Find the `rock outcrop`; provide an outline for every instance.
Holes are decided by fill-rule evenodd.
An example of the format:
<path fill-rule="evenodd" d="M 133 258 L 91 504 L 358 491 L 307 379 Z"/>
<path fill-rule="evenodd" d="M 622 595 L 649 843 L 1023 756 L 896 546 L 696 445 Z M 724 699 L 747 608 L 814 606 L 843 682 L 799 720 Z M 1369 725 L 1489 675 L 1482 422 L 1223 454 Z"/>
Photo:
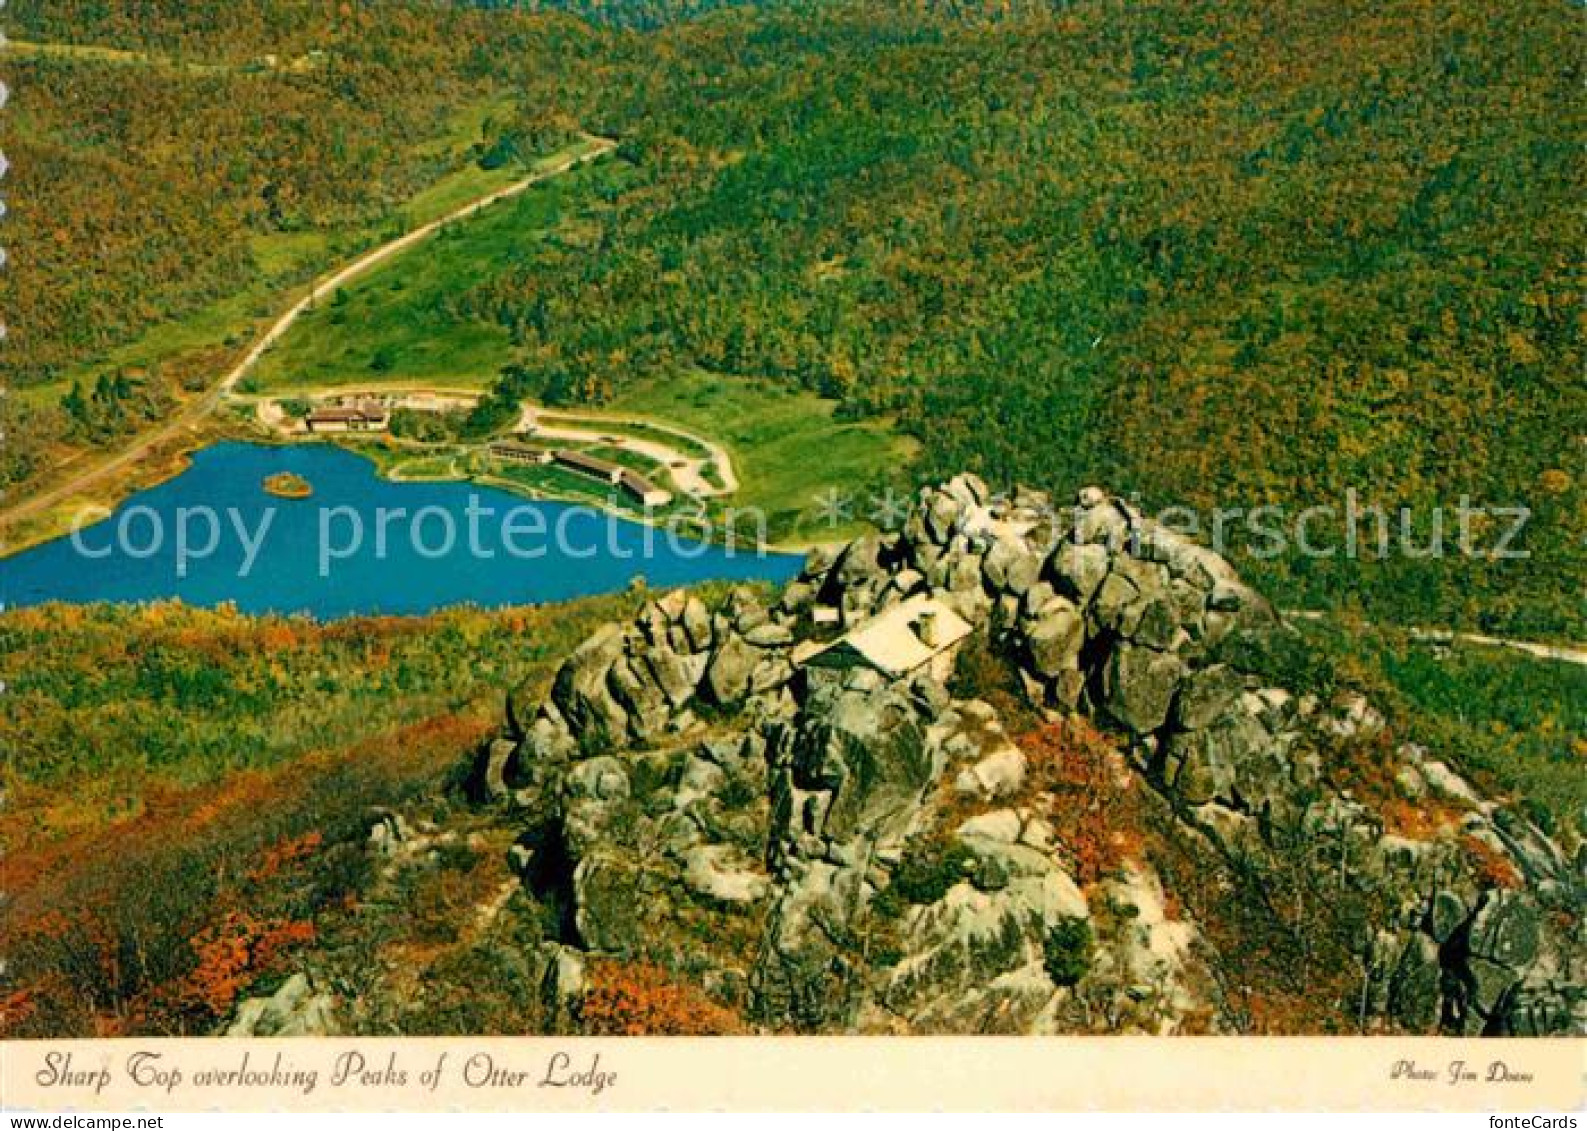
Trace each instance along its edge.
<path fill-rule="evenodd" d="M 1068 510 L 1029 490 L 997 499 L 972 475 L 923 491 L 901 529 L 815 554 L 772 604 L 741 588 L 716 610 L 681 592 L 652 601 L 631 624 L 605 626 L 569 657 L 537 712 L 479 754 L 476 791 L 527 815 L 521 870 L 539 896 L 566 905 L 556 962 L 580 955 L 649 956 L 695 972 L 713 995 L 768 1028 L 831 1031 L 1062 1031 L 1099 1016 L 1145 1031 L 1240 1027 L 1206 965 L 1210 945 L 1193 922 L 1167 916 L 1164 879 L 1141 857 L 1082 887 L 1063 847 L 1083 830 L 1052 826 L 1021 751 L 988 703 L 952 692 L 930 669 L 887 675 L 855 648 L 852 662 L 830 665 L 826 644 L 911 598 L 929 598 L 976 627 L 969 644 L 1003 660 L 1026 709 L 1054 718 L 1085 714 L 1115 733 L 1128 772 L 1169 828 L 1250 877 L 1319 869 L 1376 915 L 1349 944 L 1362 973 L 1345 1028 L 1471 1033 L 1557 1033 L 1587 1021 L 1579 918 L 1584 869 L 1518 810 L 1484 799 L 1446 764 L 1413 745 L 1394 748 L 1394 786 L 1408 802 L 1436 803 L 1449 819 L 1416 837 L 1392 827 L 1380 809 L 1329 782 L 1340 745 L 1385 740 L 1382 720 L 1363 700 L 1331 702 L 1269 683 L 1260 656 L 1289 630 L 1223 559 L 1092 488 Z"/>
<path fill-rule="evenodd" d="M 330 994 L 316 989 L 306 974 L 295 973 L 284 981 L 274 993 L 266 997 L 249 998 L 239 1003 L 225 1032 L 225 1036 L 238 1037 L 301 1036 L 327 1036 L 339 1033 L 335 1018 L 334 1000 Z"/>

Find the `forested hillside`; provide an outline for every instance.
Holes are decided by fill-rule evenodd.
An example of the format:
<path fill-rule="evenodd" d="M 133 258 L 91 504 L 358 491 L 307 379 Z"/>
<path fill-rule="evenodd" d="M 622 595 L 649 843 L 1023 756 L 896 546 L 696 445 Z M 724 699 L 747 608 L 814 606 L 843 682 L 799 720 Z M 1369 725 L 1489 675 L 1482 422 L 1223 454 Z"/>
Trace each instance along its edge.
<path fill-rule="evenodd" d="M 630 28 L 651 29 L 670 23 L 709 14 L 721 9 L 755 4 L 758 0 L 458 0 L 470 6 L 496 11 L 567 11 L 592 22 Z"/>
<path fill-rule="evenodd" d="M 0 272 L 0 484 L 9 507 L 194 405 L 324 270 L 509 183 L 583 131 L 619 140 L 615 154 L 456 224 L 324 297 L 193 437 L 241 432 L 265 394 L 309 408 L 306 388 L 383 381 L 495 389 L 481 415 L 508 432 L 525 389 L 623 455 L 618 428 L 710 456 L 721 505 L 768 509 L 774 534 L 821 538 L 821 497 L 839 482 L 859 496 L 976 471 L 918 496 L 897 537 L 863 536 L 780 592 L 615 593 L 568 605 L 330 621 L 153 604 L 0 608 L 7 976 L 0 979 L 0 1031 L 13 1036 L 211 1033 L 296 971 L 361 1007 L 351 1032 L 738 1031 L 751 983 L 739 961 L 768 939 L 758 869 L 784 847 L 826 867 L 880 859 L 891 873 L 875 918 L 810 922 L 807 1003 L 835 1002 L 830 943 L 880 970 L 927 968 L 901 931 L 970 883 L 974 912 L 1026 890 L 1000 856 L 1085 889 L 1086 933 L 1060 933 L 1012 903 L 1038 990 L 1086 1008 L 1072 1031 L 1159 1021 L 1117 963 L 1119 1015 L 1064 994 L 1140 931 L 1193 926 L 1219 958 L 1176 1009 L 1184 1032 L 1202 1031 L 1221 997 L 1224 1032 L 1357 1032 L 1391 998 L 1385 1031 L 1525 1032 L 1523 968 L 1563 981 L 1580 1029 L 1579 874 L 1587 745 L 1587 667 L 1454 643 L 1434 650 L 1410 625 L 1587 640 L 1587 383 L 1583 383 L 1581 5 L 1418 0 L 845 0 L 736 3 L 731 0 L 15 0 L 6 7 L 6 269 Z M 1310 534 L 1337 543 L 1344 506 L 1410 507 L 1421 550 L 1442 507 L 1444 556 L 1249 555 L 1235 515 L 1227 567 L 1096 493 L 1058 554 L 1026 535 L 973 546 L 963 530 L 1010 530 L 1090 482 L 1148 511 L 1194 506 L 1205 545 L 1214 509 L 1336 507 Z M 791 651 L 862 623 L 907 595 L 963 609 L 977 628 L 943 681 L 832 678 L 815 702 Z M 1469 505 L 1532 508 L 1516 562 L 1462 556 L 1454 513 Z M 525 958 L 569 945 L 582 883 L 618 945 L 590 936 L 588 982 L 570 991 Z M 860 851 L 794 827 L 801 813 L 911 813 L 930 819 Z M 961 1005 L 1003 982 L 980 924 L 931 971 L 964 981 Z M 454 470 L 486 455 L 379 436 L 363 450 Z M 1542 930 L 1570 944 L 1505 973 L 1482 947 Z M 1245 843 L 1165 833 L 1195 813 L 1272 842 L 1259 870 Z M 820 779 L 861 793 L 797 790 L 787 750 L 824 751 Z M 688 872 L 667 854 L 687 812 L 710 837 Z M 1408 844 L 1439 881 L 1381 887 Z M 124 483 L 177 464 L 185 427 Z M 601 892 L 633 860 L 669 879 Z M 1340 612 L 1282 628 L 1269 603 Z M 1019 482 L 1049 493 L 1010 508 L 991 496 Z M 495 811 L 477 802 L 511 777 L 518 800 Z M 1351 859 L 1359 828 L 1394 857 Z M 1494 518 L 1471 533 L 1488 547 L 1509 523 Z M 611 855 L 580 872 L 569 847 Z"/>
<path fill-rule="evenodd" d="M 1524 561 L 1297 558 L 1241 564 L 1294 604 L 1358 603 L 1383 619 L 1462 622 L 1514 633 L 1581 635 L 1584 503 L 1580 446 L 1587 424 L 1580 335 L 1581 28 L 1570 5 L 1295 0 L 1264 7 L 1181 0 L 1087 2 L 1072 5 L 847 3 L 733 8 L 643 34 L 520 12 L 274 2 L 189 13 L 177 4 L 19 8 L 20 34 L 100 40 L 143 50 L 245 61 L 271 43 L 278 62 L 328 50 L 324 63 L 223 77 L 55 60 L 25 64 L 45 98 L 19 114 L 16 246 L 37 246 L 44 216 L 24 214 L 41 176 L 58 189 L 41 255 L 57 267 L 26 288 L 23 262 L 0 302 L 12 311 L 17 375 L 42 378 L 144 320 L 169 316 L 247 269 L 237 231 L 319 224 L 391 204 L 427 172 L 410 148 L 447 106 L 492 80 L 513 85 L 530 111 L 621 138 L 628 169 L 586 239 L 533 242 L 441 302 L 441 316 L 509 329 L 502 355 L 559 384 L 613 390 L 692 369 L 791 381 L 841 400 L 844 414 L 893 417 L 925 445 L 920 476 L 963 468 L 1062 487 L 1102 479 L 1150 507 L 1242 508 L 1371 505 L 1413 508 L 1415 545 L 1428 543 L 1434 508 L 1529 505 Z M 157 237 L 111 205 L 133 194 L 161 212 Z M 74 127 L 73 99 L 129 107 Z M 679 13 L 690 5 L 612 5 L 608 14 Z M 131 147 L 168 155 L 169 166 L 128 162 Z M 176 171 L 194 191 L 161 194 L 156 184 Z"/>
<path fill-rule="evenodd" d="M 517 98 L 534 101 L 541 82 L 570 93 L 577 84 L 557 75 L 556 60 L 577 55 L 587 34 L 577 21 L 550 17 L 506 23 L 481 12 L 448 12 L 413 4 L 342 6 L 285 2 L 257 5 L 18 4 L 7 11 L 9 33 L 20 42 L 8 54 L 9 269 L 0 276 L 0 301 L 9 331 L 0 379 L 18 393 L 6 405 L 8 440 L 0 481 L 19 484 L 50 463 L 60 444 L 103 442 L 155 418 L 185 391 L 211 384 L 251 331 L 251 319 L 279 307 L 282 288 L 304 280 L 396 225 L 401 204 L 546 118 L 519 116 Z M 133 365 L 117 353 L 142 342 Z"/>
<path fill-rule="evenodd" d="M 778 372 L 832 391 L 861 412 L 897 411 L 926 443 L 931 471 L 973 466 L 1001 481 L 1108 481 L 1156 506 L 1340 505 L 1352 486 L 1366 501 L 1415 507 L 1425 543 L 1429 509 L 1467 495 L 1493 505 L 1531 504 L 1530 563 L 1292 561 L 1266 578 L 1293 600 L 1331 601 L 1348 589 L 1399 615 L 1452 615 L 1523 631 L 1580 630 L 1581 442 L 1587 423 L 1578 314 L 1580 223 L 1579 27 L 1567 5 L 1289 3 L 1263 8 L 1176 1 L 1150 4 L 1078 4 L 1060 14 L 965 28 L 860 10 L 818 26 L 796 14 L 682 27 L 655 85 L 614 90 L 613 121 L 665 188 L 641 200 L 615 242 L 626 254 L 580 262 L 577 289 L 529 271 L 472 296 L 523 313 L 562 300 L 581 317 L 548 319 L 553 347 L 578 352 L 610 342 L 637 365 L 682 357 L 711 368 Z M 514 284 L 559 297 L 508 297 Z"/>

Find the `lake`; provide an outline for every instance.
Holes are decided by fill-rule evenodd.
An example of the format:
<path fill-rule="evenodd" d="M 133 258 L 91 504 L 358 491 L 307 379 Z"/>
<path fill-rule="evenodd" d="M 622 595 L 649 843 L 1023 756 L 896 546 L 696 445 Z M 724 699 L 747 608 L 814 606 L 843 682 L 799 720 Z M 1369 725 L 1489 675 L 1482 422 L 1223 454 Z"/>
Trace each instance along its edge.
<path fill-rule="evenodd" d="M 621 590 L 641 576 L 653 588 L 715 580 L 786 580 L 799 572 L 801 556 L 707 544 L 584 506 L 529 500 L 514 493 L 469 483 L 412 483 L 381 480 L 371 460 L 331 445 L 277 446 L 224 442 L 199 450 L 183 474 L 125 500 L 113 513 L 71 537 L 58 538 L 0 561 L 0 600 L 11 606 L 48 602 L 141 602 L 175 597 L 198 607 L 231 602 L 244 612 L 308 613 L 324 620 L 354 614 L 416 614 L 460 603 L 488 607 L 549 602 Z M 280 499 L 264 491 L 264 480 L 284 472 L 303 477 L 313 489 L 307 499 Z"/>

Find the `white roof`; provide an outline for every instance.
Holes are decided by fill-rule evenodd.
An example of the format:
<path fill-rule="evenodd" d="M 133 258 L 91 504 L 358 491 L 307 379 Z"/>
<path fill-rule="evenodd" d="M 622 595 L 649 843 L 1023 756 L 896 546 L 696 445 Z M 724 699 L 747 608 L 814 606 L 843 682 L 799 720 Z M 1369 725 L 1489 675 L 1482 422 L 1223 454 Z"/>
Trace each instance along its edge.
<path fill-rule="evenodd" d="M 943 602 L 928 595 L 918 595 L 891 607 L 858 625 L 834 642 L 805 658 L 804 662 L 824 666 L 848 657 L 858 659 L 890 676 L 899 676 L 920 667 L 970 634 L 973 627 Z M 921 635 L 922 622 L 928 619 L 932 622 L 932 642 L 928 644 Z"/>

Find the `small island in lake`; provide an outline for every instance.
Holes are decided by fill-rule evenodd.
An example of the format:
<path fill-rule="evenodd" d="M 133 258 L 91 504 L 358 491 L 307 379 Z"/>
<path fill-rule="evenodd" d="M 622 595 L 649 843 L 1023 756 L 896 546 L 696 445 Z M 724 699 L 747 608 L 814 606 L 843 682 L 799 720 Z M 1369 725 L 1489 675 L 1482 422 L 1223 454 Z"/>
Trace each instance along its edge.
<path fill-rule="evenodd" d="M 291 472 L 281 472 L 268 476 L 264 481 L 264 490 L 269 494 L 277 497 L 289 499 L 306 499 L 313 495 L 313 487 L 304 477 Z"/>

